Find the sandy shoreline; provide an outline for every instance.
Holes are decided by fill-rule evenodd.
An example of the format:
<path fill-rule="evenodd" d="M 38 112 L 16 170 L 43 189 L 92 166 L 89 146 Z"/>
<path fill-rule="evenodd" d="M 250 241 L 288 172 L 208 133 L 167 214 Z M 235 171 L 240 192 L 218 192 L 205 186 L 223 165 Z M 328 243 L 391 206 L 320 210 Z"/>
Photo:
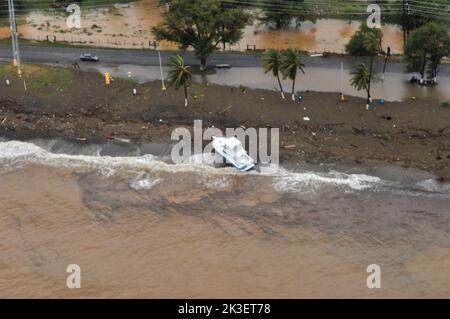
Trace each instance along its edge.
<path fill-rule="evenodd" d="M 309 163 L 332 163 L 349 165 L 370 164 L 386 164 L 429 171 L 446 180 L 450 178 L 450 110 L 429 99 L 411 100 L 380 105 L 375 100 L 372 110 L 365 111 L 365 100 L 349 96 L 346 102 L 339 102 L 336 93 L 301 92 L 305 98 L 303 102 L 282 100 L 277 92 L 215 85 L 193 84 L 190 89 L 190 105 L 184 109 L 182 91 L 167 90 L 163 92 L 159 81 L 142 84 L 136 84 L 128 80 L 116 79 L 111 86 L 105 87 L 101 74 L 89 72 L 72 73 L 70 83 L 64 88 L 50 82 L 34 91 L 32 86 L 25 93 L 22 81 L 13 78 L 9 88 L 2 84 L 0 91 L 0 136 L 21 139 L 29 137 L 63 137 L 81 140 L 123 138 L 139 141 L 169 142 L 172 130 L 180 126 L 192 128 L 194 119 L 202 119 L 204 127 L 213 125 L 221 129 L 240 127 L 280 127 L 281 156 L 285 159 L 292 159 Z M 131 96 L 132 88 L 137 87 L 138 96 Z M 311 121 L 305 121 L 303 117 L 309 117 Z"/>

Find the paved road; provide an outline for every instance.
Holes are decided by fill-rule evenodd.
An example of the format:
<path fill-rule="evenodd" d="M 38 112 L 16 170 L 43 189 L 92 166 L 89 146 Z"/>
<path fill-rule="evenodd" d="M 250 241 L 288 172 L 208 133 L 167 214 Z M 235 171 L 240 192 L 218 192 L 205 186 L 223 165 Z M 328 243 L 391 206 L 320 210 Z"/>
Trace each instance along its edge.
<path fill-rule="evenodd" d="M 26 45 L 21 45 L 21 54 L 23 62 L 48 63 L 56 63 L 69 64 L 79 61 L 79 57 L 81 53 L 89 52 L 99 56 L 102 63 L 111 64 L 129 64 L 146 66 L 153 65 L 159 65 L 158 55 L 156 51 L 146 50 L 101 49 L 91 49 L 71 47 L 59 47 Z M 222 53 L 218 52 L 213 54 L 208 61 L 208 65 L 225 64 L 229 64 L 233 67 L 261 67 L 261 53 Z M 304 62 L 309 67 L 317 67 L 333 69 L 340 69 L 340 61 L 343 61 L 345 69 L 348 69 L 358 60 L 352 57 L 343 57 L 313 58 L 305 55 Z M 0 43 L 0 58 L 7 59 L 11 57 L 11 46 Z M 404 64 L 400 63 L 389 63 L 388 72 L 395 73 L 403 73 L 405 68 Z M 180 54 L 183 55 L 187 64 L 192 65 L 197 65 L 199 61 L 191 51 Z M 440 76 L 450 77 L 450 65 L 446 65 L 441 67 Z M 175 52 L 162 51 L 161 54 L 164 65 Z"/>
<path fill-rule="evenodd" d="M 21 45 L 21 57 L 24 62 L 65 63 L 72 63 L 78 61 L 81 53 L 89 52 L 98 56 L 102 63 L 143 65 L 159 65 L 158 55 L 157 51 L 145 50 L 100 49 L 91 49 L 71 47 L 56 47 Z M 261 65 L 259 54 L 252 54 L 216 53 L 207 62 L 212 65 L 222 63 L 227 63 L 237 67 L 252 67 Z M 0 43 L 0 58 L 7 58 L 11 56 L 11 47 Z M 187 64 L 198 64 L 198 59 L 196 59 L 192 52 L 187 52 L 181 55 L 183 55 Z M 161 53 L 163 62 L 167 62 L 170 56 L 174 54 L 173 52 L 162 51 Z"/>

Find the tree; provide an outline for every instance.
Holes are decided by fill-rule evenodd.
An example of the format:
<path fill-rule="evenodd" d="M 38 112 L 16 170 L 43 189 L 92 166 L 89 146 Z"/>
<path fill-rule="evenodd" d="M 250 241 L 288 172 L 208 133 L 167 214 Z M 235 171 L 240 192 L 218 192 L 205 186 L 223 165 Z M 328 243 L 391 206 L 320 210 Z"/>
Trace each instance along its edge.
<path fill-rule="evenodd" d="M 267 25 L 276 29 L 289 28 L 293 22 L 296 27 L 300 27 L 302 22 L 308 20 L 315 22 L 316 20 L 315 16 L 310 13 L 312 9 L 306 3 L 298 1 L 294 2 L 282 1 L 278 0 L 274 0 L 269 3 L 266 1 L 256 1 L 255 6 L 261 8 L 263 15 L 258 18 L 262 23 Z"/>
<path fill-rule="evenodd" d="M 382 35 L 381 31 L 379 32 L 371 32 L 366 34 L 363 41 L 363 45 L 366 51 L 370 56 L 369 80 L 368 85 L 368 91 L 369 95 L 368 100 L 370 104 L 371 101 L 371 97 L 370 92 L 372 79 L 373 75 L 373 71 L 374 59 L 378 54 L 381 50 L 381 43 Z"/>
<path fill-rule="evenodd" d="M 282 99 L 285 99 L 284 92 L 281 82 L 279 73 L 280 73 L 282 54 L 278 49 L 269 49 L 264 53 L 263 60 L 263 66 L 265 73 L 272 72 L 273 76 L 277 78 L 281 93 Z"/>
<path fill-rule="evenodd" d="M 190 67 L 185 65 L 184 60 L 180 55 L 175 55 L 169 60 L 169 64 L 170 68 L 168 76 L 168 82 L 170 86 L 174 86 L 177 91 L 182 85 L 184 86 L 185 102 L 185 107 L 189 106 L 188 105 L 187 84 L 190 79 L 192 75 L 190 71 Z"/>
<path fill-rule="evenodd" d="M 341 6 L 341 9 L 342 19 L 344 19 L 348 21 L 348 24 L 352 24 L 351 23 L 355 18 L 356 16 L 356 19 L 361 18 L 356 14 L 355 13 L 355 8 L 354 4 L 345 4 Z"/>
<path fill-rule="evenodd" d="M 421 83 L 423 83 L 428 68 L 428 75 L 436 82 L 438 71 L 442 58 L 450 54 L 450 37 L 446 25 L 433 22 L 431 22 L 417 29 L 413 34 L 406 49 L 406 59 L 408 64 L 407 68 L 408 72 L 418 72 L 421 76 Z"/>
<path fill-rule="evenodd" d="M 369 70 L 365 64 L 361 62 L 361 63 L 356 64 L 352 72 L 351 73 L 351 77 L 352 75 L 350 82 L 353 87 L 355 87 L 358 91 L 365 90 L 367 94 L 367 102 L 366 107 L 367 111 L 369 109 L 370 101 L 370 77 Z"/>
<path fill-rule="evenodd" d="M 429 0 L 420 4 L 411 3 L 408 10 L 407 2 L 403 0 L 393 0 L 391 1 L 382 1 L 384 8 L 383 12 L 390 12 L 390 14 L 383 14 L 383 21 L 386 23 L 396 24 L 402 27 L 405 49 L 409 40 L 411 32 L 424 25 L 441 17 L 445 20 L 445 16 L 443 13 L 447 12 L 450 1 L 448 0 Z M 404 11 L 402 9 L 405 4 Z"/>
<path fill-rule="evenodd" d="M 295 83 L 297 75 L 299 69 L 304 75 L 304 65 L 301 61 L 301 55 L 298 49 L 288 48 L 287 50 L 283 51 L 281 61 L 280 68 L 283 75 L 284 79 L 289 78 L 292 82 L 292 100 L 295 101 Z"/>
<path fill-rule="evenodd" d="M 367 38 L 369 34 L 373 34 L 373 35 L 378 41 L 378 45 L 381 49 L 382 36 L 382 32 L 378 29 L 372 29 L 368 27 L 364 22 L 360 27 L 355 33 L 352 37 L 349 42 L 346 46 L 346 52 L 351 55 L 360 56 L 370 55 L 365 45 L 365 41 L 367 42 L 366 38 Z"/>
<path fill-rule="evenodd" d="M 371 90 L 371 82 L 373 75 L 373 71 L 374 59 L 382 49 L 381 47 L 382 43 L 382 32 L 378 29 L 372 29 L 363 24 L 360 28 L 354 35 L 347 46 L 346 49 L 350 54 L 370 56 L 370 65 L 368 73 L 368 77 L 367 90 L 368 93 L 367 108 L 368 109 L 372 99 L 370 94 Z"/>
<path fill-rule="evenodd" d="M 161 1 L 160 3 L 170 3 L 170 10 L 164 14 L 164 21 L 151 29 L 157 41 L 167 40 L 178 43 L 181 49 L 185 50 L 192 46 L 196 55 L 201 60 L 201 71 L 206 68 L 207 59 L 220 43 L 226 43 L 233 44 L 239 41 L 243 34 L 242 29 L 250 22 L 251 18 L 250 14 L 239 8 L 225 8 L 221 6 L 221 1 L 217 0 L 174 0 L 170 1 Z"/>

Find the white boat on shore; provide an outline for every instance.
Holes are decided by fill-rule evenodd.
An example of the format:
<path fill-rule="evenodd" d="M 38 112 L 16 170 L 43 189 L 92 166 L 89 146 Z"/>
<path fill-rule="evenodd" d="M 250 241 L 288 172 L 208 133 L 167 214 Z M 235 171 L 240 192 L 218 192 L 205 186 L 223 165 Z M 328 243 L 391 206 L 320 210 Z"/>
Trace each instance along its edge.
<path fill-rule="evenodd" d="M 213 137 L 212 145 L 216 152 L 220 154 L 226 161 L 236 167 L 240 172 L 245 172 L 253 168 L 255 164 L 253 159 L 247 154 L 240 141 L 235 137 L 228 138 L 218 137 Z"/>

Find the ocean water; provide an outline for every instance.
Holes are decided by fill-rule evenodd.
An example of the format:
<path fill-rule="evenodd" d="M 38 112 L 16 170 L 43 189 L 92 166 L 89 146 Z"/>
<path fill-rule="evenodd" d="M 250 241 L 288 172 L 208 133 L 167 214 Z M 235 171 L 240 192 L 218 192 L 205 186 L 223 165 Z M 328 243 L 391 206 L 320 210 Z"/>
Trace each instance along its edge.
<path fill-rule="evenodd" d="M 190 164 L 176 165 L 170 163 L 170 145 L 156 144 L 133 145 L 125 142 L 84 143 L 55 140 L 10 141 L 2 139 L 0 143 L 0 297 L 137 297 L 220 298 L 385 297 L 450 297 L 450 185 L 437 182 L 431 174 L 388 167 L 341 168 L 333 166 L 308 167 L 300 163 L 285 163 L 278 169 L 264 167 L 242 174 L 229 167 L 214 167 L 195 158 Z M 66 266 L 77 263 L 81 268 L 81 289 L 66 288 Z M 381 266 L 381 289 L 368 289 L 366 267 L 372 264 Z"/>

